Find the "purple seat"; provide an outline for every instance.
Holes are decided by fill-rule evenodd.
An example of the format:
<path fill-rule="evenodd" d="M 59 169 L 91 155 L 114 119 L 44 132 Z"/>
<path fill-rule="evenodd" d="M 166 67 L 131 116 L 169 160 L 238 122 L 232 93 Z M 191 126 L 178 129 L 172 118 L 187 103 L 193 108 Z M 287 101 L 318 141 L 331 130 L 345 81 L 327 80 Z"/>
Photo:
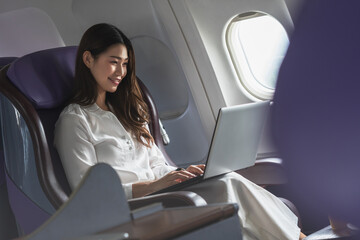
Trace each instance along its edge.
<path fill-rule="evenodd" d="M 0 138 L 0 186 L 4 183 L 5 179 L 4 172 L 4 162 L 3 149 L 2 138 Z M 0 57 L 0 69 L 4 66 L 9 64 L 18 58 L 16 57 Z M 2 134 L 1 128 L 0 127 L 0 137 Z"/>
<path fill-rule="evenodd" d="M 3 139 L 5 148 L 5 165 L 10 204 L 19 226 L 25 233 L 29 233 L 40 225 L 64 203 L 66 202 L 71 191 L 67 182 L 61 162 L 56 151 L 53 147 L 53 135 L 55 122 L 71 94 L 75 63 L 76 47 L 63 47 L 45 50 L 25 55 L 0 71 L 1 124 L 5 130 Z M 191 205 L 203 205 L 207 203 L 199 196 L 190 192 L 177 192 L 129 200 L 130 208 L 135 208 L 154 202 L 162 202 L 165 207 Z M 156 123 L 151 130 L 157 130 Z M 157 123 L 159 119 L 154 119 L 153 122 Z"/>
<path fill-rule="evenodd" d="M 320 215 L 324 216 L 326 222 L 328 214 L 339 219 L 352 223 L 360 228 L 360 198 L 359 183 L 360 162 L 358 158 L 358 152 L 360 140 L 360 117 L 358 92 L 360 88 L 359 74 L 360 58 L 360 33 L 354 26 L 360 22 L 360 2 L 356 0 L 343 1 L 329 0 L 313 0 L 307 1 L 295 27 L 288 51 L 280 70 L 274 100 L 274 106 L 272 114 L 274 136 L 283 159 L 286 170 L 289 174 L 289 187 L 294 198 L 303 205 L 303 213 L 313 219 Z"/>

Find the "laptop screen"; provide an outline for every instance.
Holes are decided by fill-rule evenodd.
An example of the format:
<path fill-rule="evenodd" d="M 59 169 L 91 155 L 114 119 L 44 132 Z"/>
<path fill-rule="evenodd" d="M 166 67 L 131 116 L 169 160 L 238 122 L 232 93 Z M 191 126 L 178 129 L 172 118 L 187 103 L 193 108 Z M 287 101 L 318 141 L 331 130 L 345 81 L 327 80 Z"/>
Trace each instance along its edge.
<path fill-rule="evenodd" d="M 219 112 L 209 151 L 205 169 L 204 178 L 208 178 L 248 167 L 255 164 L 256 156 L 266 119 L 269 111 L 270 102 L 266 101 L 221 108 Z"/>

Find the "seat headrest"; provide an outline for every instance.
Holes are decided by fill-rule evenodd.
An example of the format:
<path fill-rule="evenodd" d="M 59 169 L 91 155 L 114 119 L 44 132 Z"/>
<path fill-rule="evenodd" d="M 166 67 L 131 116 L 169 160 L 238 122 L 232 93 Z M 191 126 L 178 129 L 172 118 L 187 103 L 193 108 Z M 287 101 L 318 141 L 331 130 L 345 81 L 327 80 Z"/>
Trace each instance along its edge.
<path fill-rule="evenodd" d="M 24 56 L 14 61 L 10 66 L 7 72 L 7 75 L 10 81 L 26 96 L 36 109 L 45 109 L 58 107 L 64 103 L 71 95 L 75 69 L 75 62 L 77 47 L 75 46 L 68 47 L 62 47 L 44 50 L 32 53 Z"/>

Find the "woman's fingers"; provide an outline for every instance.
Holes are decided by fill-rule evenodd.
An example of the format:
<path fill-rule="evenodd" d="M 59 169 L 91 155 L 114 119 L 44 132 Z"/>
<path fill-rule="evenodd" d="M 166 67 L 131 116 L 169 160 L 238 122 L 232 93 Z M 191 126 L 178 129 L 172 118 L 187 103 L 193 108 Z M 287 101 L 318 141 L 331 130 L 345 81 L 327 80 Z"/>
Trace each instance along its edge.
<path fill-rule="evenodd" d="M 180 182 L 184 181 L 196 176 L 196 175 L 193 174 L 185 170 L 180 170 L 182 171 L 173 171 L 169 173 L 162 178 L 157 181 L 159 185 L 160 188 L 159 189 L 176 184 Z"/>
<path fill-rule="evenodd" d="M 171 173 L 169 177 L 171 178 L 169 179 L 172 183 L 171 185 L 187 180 L 196 176 L 196 175 L 186 170 L 182 170 L 180 171 L 175 171 L 171 172 Z"/>
<path fill-rule="evenodd" d="M 177 173 L 173 175 L 175 178 L 172 183 L 171 185 L 185 181 L 196 176 L 197 175 L 195 175 L 191 173 L 186 171 L 187 172 L 186 174 L 184 169 L 182 172 L 184 173 Z M 190 174 L 192 175 L 189 175 Z"/>
<path fill-rule="evenodd" d="M 191 165 L 187 168 L 187 172 L 188 171 L 196 175 L 200 175 L 204 173 L 204 171 L 205 165 L 203 164 L 199 165 Z"/>
<path fill-rule="evenodd" d="M 195 177 L 196 175 L 186 170 L 182 170 L 180 171 L 174 171 L 170 173 L 172 173 L 171 175 L 175 177 L 186 178 L 184 179 Z"/>
<path fill-rule="evenodd" d="M 205 164 L 200 164 L 196 166 L 198 167 L 204 171 L 205 168 Z"/>

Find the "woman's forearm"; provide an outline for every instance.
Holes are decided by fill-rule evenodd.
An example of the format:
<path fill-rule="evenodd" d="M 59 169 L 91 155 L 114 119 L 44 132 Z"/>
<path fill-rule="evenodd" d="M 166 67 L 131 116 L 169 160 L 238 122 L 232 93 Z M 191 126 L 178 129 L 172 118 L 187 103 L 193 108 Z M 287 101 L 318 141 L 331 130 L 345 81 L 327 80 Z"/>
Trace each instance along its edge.
<path fill-rule="evenodd" d="M 155 189 L 154 191 L 153 185 L 154 181 L 147 181 L 145 182 L 140 182 L 132 184 L 132 194 L 133 198 L 143 197 L 144 196 L 152 192 L 156 191 Z"/>

